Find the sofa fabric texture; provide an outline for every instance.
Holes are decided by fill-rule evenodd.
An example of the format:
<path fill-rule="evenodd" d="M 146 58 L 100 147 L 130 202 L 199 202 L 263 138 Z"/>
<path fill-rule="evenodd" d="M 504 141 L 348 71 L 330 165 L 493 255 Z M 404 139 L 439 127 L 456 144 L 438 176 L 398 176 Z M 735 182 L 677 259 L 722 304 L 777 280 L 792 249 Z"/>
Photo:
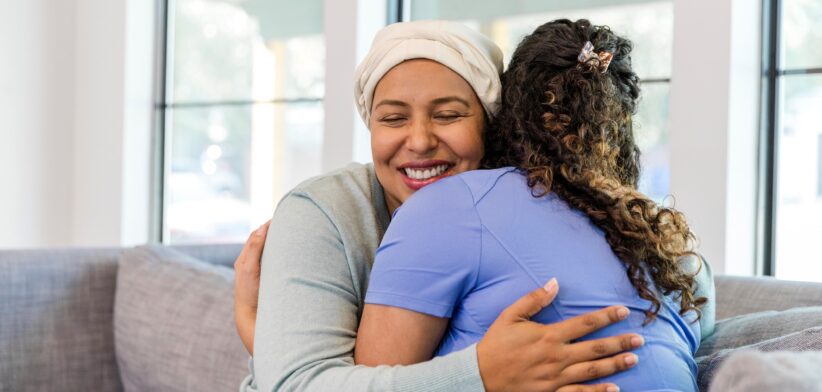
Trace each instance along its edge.
<path fill-rule="evenodd" d="M 125 391 L 218 391 L 235 390 L 248 372 L 247 363 L 248 355 L 235 330 L 233 310 L 233 270 L 224 266 L 204 263 L 175 250 L 158 246 L 143 246 L 122 252 L 117 280 L 114 320 L 114 331 L 117 362 Z"/>
<path fill-rule="evenodd" d="M 72 249 L 0 251 L 0 392 L 37 391 L 191 391 L 236 390 L 248 371 L 248 355 L 235 331 L 233 315 L 233 262 L 243 245 L 146 246 L 129 249 Z M 702 390 L 721 391 L 806 390 L 800 380 L 815 380 L 822 375 L 822 284 L 780 281 L 775 279 L 716 276 L 717 322 L 715 333 L 704 341 L 697 355 Z M 753 384 L 756 376 L 768 378 Z"/>
<path fill-rule="evenodd" d="M 822 305 L 813 307 L 801 307 L 780 311 L 766 311 L 748 314 L 725 319 L 718 323 L 714 334 L 702 341 L 696 356 L 700 357 L 728 349 L 744 347 L 812 328 L 822 326 Z M 818 300 L 822 304 L 822 292 Z"/>
<path fill-rule="evenodd" d="M 719 358 L 730 352 L 726 359 L 716 366 L 717 362 L 711 361 L 703 374 L 710 379 L 710 392 L 755 392 L 778 391 L 807 392 L 819 391 L 822 387 L 822 370 L 822 327 L 808 329 L 785 336 L 738 349 L 721 351 L 713 354 L 711 358 Z M 701 390 L 708 390 L 701 385 Z"/>
<path fill-rule="evenodd" d="M 779 311 L 799 307 L 805 307 L 822 306 L 822 284 L 818 283 L 779 280 L 771 277 L 722 276 L 716 283 L 716 320 L 721 320 L 739 315 L 754 313 L 764 311 Z M 721 285 L 718 283 L 721 278 Z"/>
<path fill-rule="evenodd" d="M 114 391 L 122 389 L 114 353 L 114 344 L 112 323 L 118 250 L 72 249 L 60 250 L 0 251 L 0 391 L 14 392 L 63 390 L 76 391 Z"/>

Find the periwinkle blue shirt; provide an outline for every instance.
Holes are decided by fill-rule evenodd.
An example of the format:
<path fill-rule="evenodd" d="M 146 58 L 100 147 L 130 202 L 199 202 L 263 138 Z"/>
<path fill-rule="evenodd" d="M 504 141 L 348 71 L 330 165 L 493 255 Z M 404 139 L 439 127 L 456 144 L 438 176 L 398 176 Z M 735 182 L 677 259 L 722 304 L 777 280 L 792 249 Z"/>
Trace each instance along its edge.
<path fill-rule="evenodd" d="M 479 341 L 500 313 L 522 296 L 556 277 L 560 285 L 559 294 L 552 304 L 533 317 L 534 321 L 550 324 L 615 304 L 625 305 L 632 310 L 628 319 L 602 329 L 581 339 L 586 340 L 632 332 L 641 334 L 647 343 L 635 351 L 640 361 L 633 369 L 595 381 L 616 383 L 625 391 L 697 391 L 695 358 L 700 339 L 700 329 L 693 312 L 680 317 L 678 304 L 673 298 L 666 298 L 656 320 L 646 325 L 644 312 L 651 304 L 640 298 L 628 279 L 625 266 L 612 251 L 602 232 L 581 212 L 572 208 L 554 194 L 534 198 L 525 176 L 514 168 L 472 171 L 441 180 L 418 191 L 397 210 L 378 251 L 371 275 L 365 302 L 403 308 L 437 317 L 450 318 L 449 326 L 436 352 L 438 356 L 459 350 Z"/>

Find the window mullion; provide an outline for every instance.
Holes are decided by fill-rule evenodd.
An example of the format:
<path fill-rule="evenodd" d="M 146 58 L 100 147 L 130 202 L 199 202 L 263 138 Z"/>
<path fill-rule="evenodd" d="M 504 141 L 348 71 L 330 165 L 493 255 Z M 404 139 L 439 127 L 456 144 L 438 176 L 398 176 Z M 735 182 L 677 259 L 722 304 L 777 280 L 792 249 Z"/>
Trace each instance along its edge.
<path fill-rule="evenodd" d="M 777 105 L 779 74 L 778 64 L 779 48 L 779 0 L 765 0 L 763 4 L 763 41 L 763 92 L 762 129 L 760 138 L 759 167 L 760 176 L 759 185 L 757 256 L 757 270 L 764 275 L 771 276 L 775 274 L 775 221 L 776 210 L 775 205 L 776 181 L 777 121 Z"/>

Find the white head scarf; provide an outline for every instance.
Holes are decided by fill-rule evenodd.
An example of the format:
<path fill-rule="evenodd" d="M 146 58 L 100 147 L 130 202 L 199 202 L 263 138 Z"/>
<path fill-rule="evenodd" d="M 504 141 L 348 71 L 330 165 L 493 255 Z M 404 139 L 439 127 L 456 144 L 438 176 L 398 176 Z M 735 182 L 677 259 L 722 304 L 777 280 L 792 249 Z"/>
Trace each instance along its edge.
<path fill-rule="evenodd" d="M 368 127 L 375 88 L 384 75 L 395 66 L 407 60 L 416 59 L 429 59 L 443 64 L 464 78 L 474 90 L 489 117 L 493 117 L 499 106 L 501 85 L 500 76 L 502 69 L 502 51 L 490 39 L 460 23 L 446 21 L 426 20 L 391 24 L 378 32 L 367 55 L 357 68 L 355 74 L 355 97 L 358 110 L 364 122 Z"/>

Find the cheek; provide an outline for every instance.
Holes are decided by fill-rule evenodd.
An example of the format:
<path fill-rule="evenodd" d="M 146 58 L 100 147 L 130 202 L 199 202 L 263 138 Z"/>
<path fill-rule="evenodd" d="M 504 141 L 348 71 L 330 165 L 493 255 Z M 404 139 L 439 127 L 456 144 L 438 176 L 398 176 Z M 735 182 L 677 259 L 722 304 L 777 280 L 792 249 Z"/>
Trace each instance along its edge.
<path fill-rule="evenodd" d="M 372 128 L 371 135 L 371 144 L 372 158 L 375 164 L 385 164 L 390 159 L 392 155 L 390 139 L 387 136 L 383 131 L 377 128 Z"/>
<path fill-rule="evenodd" d="M 403 134 L 401 130 L 395 129 L 388 129 L 376 127 L 371 130 L 371 145 L 372 159 L 376 169 L 386 168 L 402 149 L 403 143 Z"/>
<path fill-rule="evenodd" d="M 460 159 L 471 165 L 473 169 L 478 167 L 479 163 L 484 155 L 484 145 L 482 135 L 481 127 L 469 127 L 458 133 L 454 133 L 449 143 L 452 150 Z"/>

